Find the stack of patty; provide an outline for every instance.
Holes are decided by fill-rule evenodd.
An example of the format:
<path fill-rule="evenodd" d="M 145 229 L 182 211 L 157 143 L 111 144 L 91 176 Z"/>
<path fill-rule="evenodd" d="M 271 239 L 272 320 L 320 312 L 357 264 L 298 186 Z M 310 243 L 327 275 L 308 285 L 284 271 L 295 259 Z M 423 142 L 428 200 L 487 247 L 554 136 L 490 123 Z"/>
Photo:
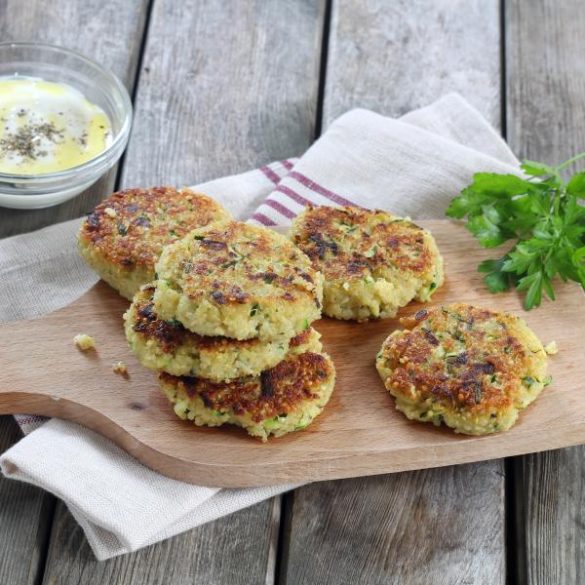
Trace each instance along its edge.
<path fill-rule="evenodd" d="M 147 189 L 129 189 L 115 193 L 98 205 L 81 226 L 77 241 L 82 258 L 111 286 L 133 302 L 124 316 L 126 335 L 142 364 L 159 372 L 159 383 L 180 416 L 199 425 L 218 426 L 228 422 L 246 428 L 249 434 L 265 439 L 271 434 L 277 436 L 305 427 L 319 414 L 331 395 L 336 375 L 330 358 L 321 352 L 320 335 L 309 325 L 321 316 L 322 276 L 310 264 L 309 259 L 285 238 L 269 230 L 232 221 L 229 213 L 210 197 L 185 189 L 158 187 Z"/>
<path fill-rule="evenodd" d="M 321 316 L 322 275 L 312 267 L 309 259 L 285 237 L 263 228 L 229 220 L 198 228 L 164 249 L 156 265 L 156 280 L 139 290 L 124 318 L 127 338 L 139 359 L 145 366 L 159 371 L 159 382 L 179 417 L 193 421 L 196 425 L 217 426 L 228 423 L 244 427 L 250 435 L 266 440 L 269 435 L 279 436 L 306 426 L 320 413 L 330 396 L 334 386 L 335 372 L 330 358 L 322 352 L 318 333 L 309 325 Z"/>

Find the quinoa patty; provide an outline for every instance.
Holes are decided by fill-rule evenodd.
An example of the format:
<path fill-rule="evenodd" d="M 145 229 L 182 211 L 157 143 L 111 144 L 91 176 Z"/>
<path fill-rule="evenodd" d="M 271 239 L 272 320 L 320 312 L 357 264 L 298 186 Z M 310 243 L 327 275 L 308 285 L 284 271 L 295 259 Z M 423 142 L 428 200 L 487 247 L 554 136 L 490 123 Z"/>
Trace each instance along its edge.
<path fill-rule="evenodd" d="M 99 204 L 83 223 L 78 234 L 78 248 L 83 258 L 102 278 L 123 296 L 131 300 L 141 285 L 151 282 L 155 278 L 154 266 L 164 246 L 181 238 L 194 228 L 216 221 L 230 219 L 230 215 L 223 207 L 208 196 L 185 189 L 178 190 L 170 187 L 157 187 L 149 189 L 128 189 L 113 194 Z"/>
<path fill-rule="evenodd" d="M 430 233 L 410 221 L 379 210 L 370 210 L 354 207 L 317 207 L 309 206 L 295 219 L 290 236 L 293 242 L 308 255 L 316 269 L 324 274 L 323 312 L 330 317 L 362 321 L 372 318 L 394 317 L 398 309 L 413 300 L 428 301 L 433 293 L 443 283 L 443 262 L 434 239 Z"/>
<path fill-rule="evenodd" d="M 164 320 L 178 320 L 186 328 L 201 335 L 229 337 L 242 340 L 258 337 L 263 340 L 289 339 L 304 330 L 321 315 L 322 275 L 312 267 L 310 260 L 285 237 L 271 230 L 235 221 L 227 221 L 194 230 L 181 240 L 165 248 L 156 266 L 158 277 L 154 299 L 157 314 Z"/>
<path fill-rule="evenodd" d="M 289 341 L 285 340 L 271 342 L 254 339 L 240 341 L 224 337 L 204 337 L 186 330 L 178 321 L 164 321 L 157 317 L 152 299 L 155 288 L 151 285 L 142 288 L 135 296 L 132 304 L 124 316 L 126 336 L 132 349 L 142 364 L 151 369 L 163 371 L 176 376 L 197 376 L 216 381 L 222 381 L 250 375 L 257 375 L 279 363 L 289 353 L 296 354 L 308 351 L 317 352 L 321 351 L 320 334 L 312 328 L 307 329 Z"/>
<path fill-rule="evenodd" d="M 411 320 L 403 322 L 409 329 L 395 331 L 386 339 L 377 357 L 376 366 L 385 386 L 396 399 L 396 407 L 410 419 L 447 425 L 459 433 L 481 435 L 507 430 L 516 422 L 519 412 L 530 404 L 551 380 L 546 376 L 547 356 L 540 341 L 522 319 L 510 314 L 492 311 L 463 304 L 454 304 L 417 312 Z"/>
<path fill-rule="evenodd" d="M 177 377 L 164 373 L 159 374 L 159 383 L 163 391 L 174 406 L 174 411 L 180 418 L 190 420 L 198 426 L 220 426 L 224 424 L 233 424 L 244 428 L 250 435 L 266 441 L 269 435 L 280 436 L 306 427 L 319 415 L 331 396 L 335 381 L 335 370 L 332 362 L 326 354 L 307 352 L 288 357 L 273 368 L 264 372 L 259 376 L 242 378 L 226 383 L 214 383 L 201 378 Z"/>

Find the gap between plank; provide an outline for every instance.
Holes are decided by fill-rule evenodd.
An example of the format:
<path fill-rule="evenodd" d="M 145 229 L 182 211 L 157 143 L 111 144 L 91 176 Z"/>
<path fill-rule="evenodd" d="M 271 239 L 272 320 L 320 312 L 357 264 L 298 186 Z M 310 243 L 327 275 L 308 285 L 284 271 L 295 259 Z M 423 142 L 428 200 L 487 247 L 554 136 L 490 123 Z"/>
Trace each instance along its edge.
<path fill-rule="evenodd" d="M 319 74 L 319 79 L 316 114 L 315 125 L 314 138 L 317 139 L 323 131 L 323 113 L 325 98 L 326 75 L 328 56 L 333 0 L 325 0 L 324 17 L 322 36 L 321 54 Z"/>
<path fill-rule="evenodd" d="M 51 494 L 45 493 L 41 507 L 40 517 L 47 516 L 47 521 L 38 532 L 36 537 L 39 553 L 38 563 L 34 585 L 42 585 L 44 579 L 48 555 L 49 547 L 56 510 L 56 497 Z"/>
<path fill-rule="evenodd" d="M 274 585 L 286 585 L 288 569 L 288 554 L 290 542 L 290 537 L 294 500 L 294 490 L 285 493 L 281 497 L 281 511 L 278 538 L 278 542 L 275 566 L 274 569 Z"/>
<path fill-rule="evenodd" d="M 148 0 L 146 11 L 142 36 L 138 52 L 138 56 L 131 91 L 129 92 L 131 101 L 134 108 L 138 91 L 145 51 L 149 33 L 151 21 L 155 0 Z M 127 148 L 125 149 L 121 157 L 116 170 L 116 176 L 113 188 L 114 192 L 119 190 L 120 186 L 123 169 L 125 165 Z"/>
<path fill-rule="evenodd" d="M 507 140 L 507 77 L 506 54 L 506 0 L 500 0 L 500 84 L 500 101 L 501 105 L 500 114 L 501 135 Z"/>
<path fill-rule="evenodd" d="M 516 467 L 520 458 L 505 458 L 504 467 L 505 475 L 504 479 L 505 493 L 505 540 L 506 562 L 506 585 L 517 585 L 526 583 L 524 533 L 522 521 L 525 516 L 519 501 L 516 496 L 518 485 Z"/>

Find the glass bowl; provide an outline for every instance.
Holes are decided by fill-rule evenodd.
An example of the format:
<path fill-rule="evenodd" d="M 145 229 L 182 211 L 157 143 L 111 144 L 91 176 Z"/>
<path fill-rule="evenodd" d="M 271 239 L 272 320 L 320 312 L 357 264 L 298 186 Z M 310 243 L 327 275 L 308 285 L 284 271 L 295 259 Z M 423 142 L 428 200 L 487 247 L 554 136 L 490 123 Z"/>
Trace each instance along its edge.
<path fill-rule="evenodd" d="M 47 81 L 65 83 L 81 91 L 89 101 L 101 107 L 110 118 L 113 136 L 110 145 L 97 156 L 77 166 L 62 171 L 35 175 L 24 175 L 0 173 L 0 206 L 21 209 L 33 209 L 49 207 L 71 199 L 92 185 L 118 161 L 128 142 L 132 117 L 132 105 L 126 88 L 117 77 L 91 60 L 73 51 L 55 46 L 33 43 L 0 43 L 0 77 L 17 75 L 41 78 Z"/>

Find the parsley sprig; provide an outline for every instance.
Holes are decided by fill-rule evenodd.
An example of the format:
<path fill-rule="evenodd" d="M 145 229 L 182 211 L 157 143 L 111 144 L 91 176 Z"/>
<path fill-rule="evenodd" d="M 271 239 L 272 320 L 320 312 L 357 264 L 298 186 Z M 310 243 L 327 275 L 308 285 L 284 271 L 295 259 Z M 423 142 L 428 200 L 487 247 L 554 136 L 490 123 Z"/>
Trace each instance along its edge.
<path fill-rule="evenodd" d="M 521 165 L 525 178 L 509 174 L 479 173 L 474 175 L 473 182 L 451 201 L 446 213 L 450 217 L 460 219 L 467 217 L 467 227 L 484 248 L 495 248 L 513 239 L 516 243 L 501 257 L 479 263 L 478 270 L 485 274 L 484 281 L 491 292 L 495 293 L 509 290 L 512 285 L 525 293 L 524 307 L 528 310 L 539 306 L 544 292 L 551 300 L 555 299 L 553 280 L 557 275 L 564 281 L 571 280 L 577 282 L 585 289 L 585 209 L 580 200 L 585 199 L 585 171 L 574 173 L 566 183 L 562 176 L 566 169 L 585 155 L 582 153 L 556 166 L 550 166 L 539 162 L 524 161 Z"/>

